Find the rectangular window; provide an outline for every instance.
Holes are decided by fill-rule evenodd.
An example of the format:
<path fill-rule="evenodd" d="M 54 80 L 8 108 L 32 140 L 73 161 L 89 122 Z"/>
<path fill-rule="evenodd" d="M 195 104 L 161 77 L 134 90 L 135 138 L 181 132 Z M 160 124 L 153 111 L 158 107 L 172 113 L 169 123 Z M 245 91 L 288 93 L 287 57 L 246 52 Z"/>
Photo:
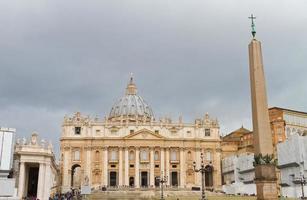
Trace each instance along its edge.
<path fill-rule="evenodd" d="M 74 159 L 75 161 L 79 161 L 80 159 L 80 153 L 77 149 L 74 153 Z"/>
<path fill-rule="evenodd" d="M 207 151 L 206 154 L 206 159 L 209 161 L 211 161 L 211 152 Z"/>
<path fill-rule="evenodd" d="M 205 129 L 205 136 L 210 136 L 210 129 Z"/>
<path fill-rule="evenodd" d="M 146 150 L 142 150 L 141 153 L 141 160 L 144 161 L 148 161 L 148 152 Z"/>
<path fill-rule="evenodd" d="M 132 164 L 131 163 L 130 168 L 134 168 L 134 165 Z"/>
<path fill-rule="evenodd" d="M 81 133 L 81 127 L 75 127 L 75 133 L 76 135 L 80 135 Z"/>
<path fill-rule="evenodd" d="M 177 161 L 177 153 L 174 149 L 172 152 L 171 150 L 171 161 Z"/>
<path fill-rule="evenodd" d="M 155 168 L 159 168 L 159 165 L 155 165 Z"/>

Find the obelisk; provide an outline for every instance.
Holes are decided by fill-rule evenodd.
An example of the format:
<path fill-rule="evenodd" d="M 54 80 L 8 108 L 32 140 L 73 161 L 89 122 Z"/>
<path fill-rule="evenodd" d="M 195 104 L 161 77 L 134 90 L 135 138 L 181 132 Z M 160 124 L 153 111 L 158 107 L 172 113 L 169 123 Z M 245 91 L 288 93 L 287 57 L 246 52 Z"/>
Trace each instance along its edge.
<path fill-rule="evenodd" d="M 251 93 L 252 109 L 253 129 L 254 135 L 255 163 L 254 161 L 255 169 L 255 180 L 257 191 L 257 200 L 278 200 L 277 189 L 275 168 L 275 164 L 273 154 L 273 148 L 271 131 L 269 121 L 268 105 L 267 100 L 264 71 L 261 48 L 261 43 L 255 39 L 255 34 L 256 34 L 254 22 L 255 17 L 253 15 L 250 17 L 252 20 L 252 32 L 253 38 L 249 45 L 249 57 L 250 73 Z"/>

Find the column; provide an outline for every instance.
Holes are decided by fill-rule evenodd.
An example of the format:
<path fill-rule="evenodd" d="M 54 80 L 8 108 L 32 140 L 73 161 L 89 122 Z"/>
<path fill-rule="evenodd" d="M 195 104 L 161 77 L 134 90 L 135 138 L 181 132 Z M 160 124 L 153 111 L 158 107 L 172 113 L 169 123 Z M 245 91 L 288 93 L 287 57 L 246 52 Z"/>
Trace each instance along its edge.
<path fill-rule="evenodd" d="M 135 187 L 138 188 L 139 188 L 139 149 L 140 148 L 136 147 L 135 152 L 136 153 L 135 156 Z"/>
<path fill-rule="evenodd" d="M 201 163 L 201 159 L 200 157 L 201 153 L 200 152 L 200 148 L 196 148 L 195 151 L 195 152 L 196 168 L 200 168 Z M 201 176 L 200 172 L 198 172 L 196 173 L 195 171 L 195 185 L 200 186 L 201 186 Z"/>
<path fill-rule="evenodd" d="M 210 162 L 212 163 L 213 167 L 213 173 L 212 171 L 213 179 L 213 186 L 215 189 L 221 187 L 222 181 L 221 183 L 221 179 L 222 177 L 218 175 L 222 173 L 221 170 L 221 149 L 215 149 L 215 151 L 212 151 L 211 155 L 211 159 Z"/>
<path fill-rule="evenodd" d="M 44 191 L 45 184 L 44 186 L 45 180 L 45 167 L 46 167 L 44 163 L 40 163 L 39 166 L 38 184 L 37 187 L 37 198 L 40 199 L 44 199 L 43 195 Z"/>
<path fill-rule="evenodd" d="M 162 171 L 164 176 L 165 174 L 165 154 L 164 149 L 165 148 L 161 147 L 160 154 L 160 161 L 161 171 L 160 174 Z"/>
<path fill-rule="evenodd" d="M 104 161 L 103 173 L 104 181 L 104 186 L 106 186 L 107 188 L 108 184 L 108 149 L 106 146 L 103 150 L 104 158 L 103 157 Z"/>
<path fill-rule="evenodd" d="M 170 148 L 166 148 L 166 164 L 165 168 L 166 166 L 166 171 L 165 175 L 167 176 L 167 180 L 166 185 L 170 185 Z"/>
<path fill-rule="evenodd" d="M 150 148 L 150 187 L 154 187 L 155 186 L 154 181 L 154 148 Z"/>
<path fill-rule="evenodd" d="M 45 177 L 44 190 L 43 194 L 44 198 L 42 199 L 48 199 L 50 197 L 50 193 L 51 183 L 53 182 L 51 174 L 51 164 L 49 163 L 44 167 L 46 167 L 45 172 Z"/>
<path fill-rule="evenodd" d="M 129 186 L 129 150 L 127 146 L 125 149 L 125 171 L 124 169 L 125 173 L 125 177 L 124 179 L 125 181 L 125 185 L 128 186 Z"/>
<path fill-rule="evenodd" d="M 84 174 L 88 177 L 89 183 L 90 186 L 92 184 L 91 169 L 91 147 L 87 147 L 86 150 L 86 174 Z"/>
<path fill-rule="evenodd" d="M 122 147 L 119 147 L 119 166 L 118 164 L 119 170 L 119 179 L 118 186 L 122 186 L 123 184 L 123 158 L 122 151 Z"/>
<path fill-rule="evenodd" d="M 186 164 L 184 158 L 184 148 L 180 148 L 180 187 L 183 188 L 185 187 L 186 183 Z"/>
<path fill-rule="evenodd" d="M 19 176 L 18 191 L 18 197 L 21 199 L 23 196 L 25 181 L 25 164 L 24 162 L 20 162 Z"/>
<path fill-rule="evenodd" d="M 62 187 L 62 191 L 65 192 L 69 189 L 70 185 L 69 179 L 70 175 L 68 174 L 69 166 L 69 154 L 70 148 L 68 147 L 64 147 L 64 154 L 62 160 L 63 164 L 62 181 L 63 186 Z"/>

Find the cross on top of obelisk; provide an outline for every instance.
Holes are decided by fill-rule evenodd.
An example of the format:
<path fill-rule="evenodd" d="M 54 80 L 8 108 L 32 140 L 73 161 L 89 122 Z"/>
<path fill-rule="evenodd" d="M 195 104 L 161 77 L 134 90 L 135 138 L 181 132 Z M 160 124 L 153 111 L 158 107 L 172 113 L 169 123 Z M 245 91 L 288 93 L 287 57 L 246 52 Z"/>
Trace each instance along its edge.
<path fill-rule="evenodd" d="M 250 17 L 247 18 L 251 19 L 251 25 L 252 31 L 251 32 L 253 36 L 253 38 L 255 38 L 256 32 L 255 28 L 254 19 L 256 19 L 256 18 L 252 13 Z"/>

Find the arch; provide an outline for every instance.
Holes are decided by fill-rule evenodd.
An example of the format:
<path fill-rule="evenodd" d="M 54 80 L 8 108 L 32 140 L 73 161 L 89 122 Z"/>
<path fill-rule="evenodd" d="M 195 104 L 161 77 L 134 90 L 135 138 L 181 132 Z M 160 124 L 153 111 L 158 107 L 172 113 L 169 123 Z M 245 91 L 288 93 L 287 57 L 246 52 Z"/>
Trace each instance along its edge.
<path fill-rule="evenodd" d="M 71 187 L 75 188 L 79 188 L 81 185 L 81 166 L 78 164 L 74 164 L 73 166 L 72 164 L 71 171 Z"/>

